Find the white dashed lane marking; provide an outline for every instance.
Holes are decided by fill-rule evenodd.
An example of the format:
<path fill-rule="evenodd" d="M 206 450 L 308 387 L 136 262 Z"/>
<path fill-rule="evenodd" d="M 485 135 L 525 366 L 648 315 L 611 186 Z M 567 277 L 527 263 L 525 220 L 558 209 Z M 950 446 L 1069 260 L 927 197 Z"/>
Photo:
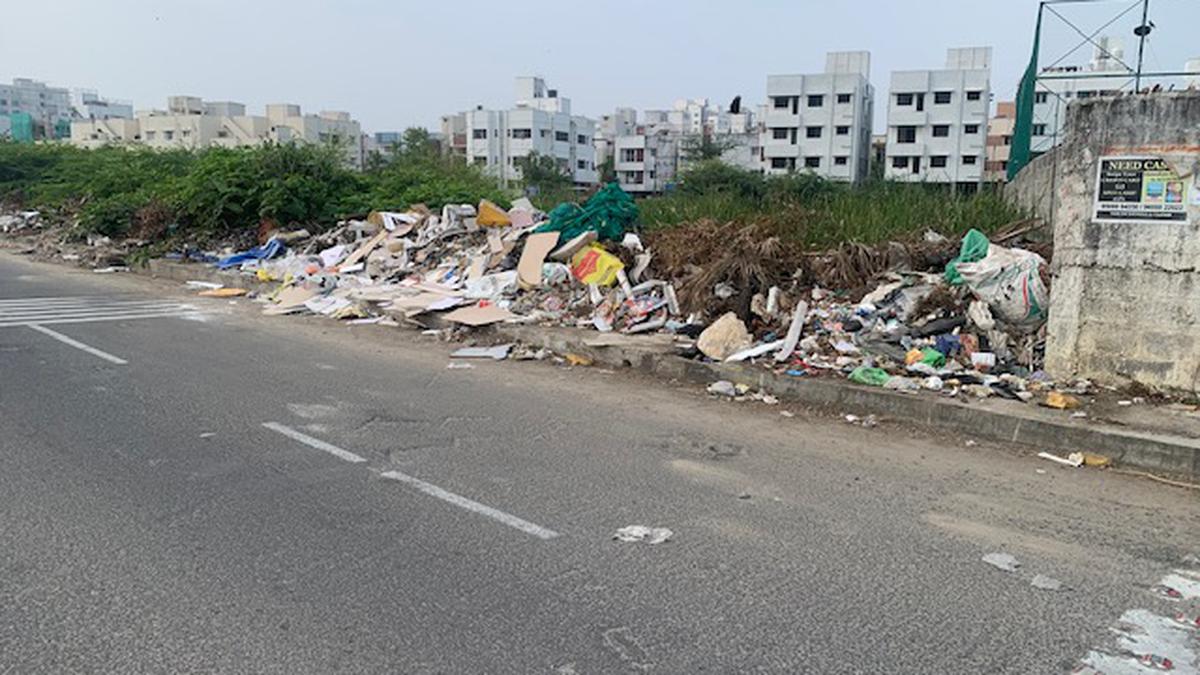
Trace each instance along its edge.
<path fill-rule="evenodd" d="M 485 516 L 513 528 L 544 540 L 558 537 L 558 533 L 513 515 L 475 501 L 398 471 L 381 472 L 381 477 L 403 483 L 423 493 L 477 514 Z M 314 448 L 333 455 L 348 462 L 361 463 L 366 461 L 363 457 L 318 439 L 276 422 L 265 422 L 262 426 Z"/>
<path fill-rule="evenodd" d="M 30 323 L 27 327 L 52 338 L 62 343 L 80 350 L 117 365 L 125 365 L 129 362 L 125 360 L 76 340 L 72 338 L 37 324 Z"/>
<path fill-rule="evenodd" d="M 346 461 L 354 463 L 366 462 L 365 458 L 313 437 L 302 433 L 277 422 L 265 422 L 262 426 L 293 439 L 308 446 L 328 453 Z"/>

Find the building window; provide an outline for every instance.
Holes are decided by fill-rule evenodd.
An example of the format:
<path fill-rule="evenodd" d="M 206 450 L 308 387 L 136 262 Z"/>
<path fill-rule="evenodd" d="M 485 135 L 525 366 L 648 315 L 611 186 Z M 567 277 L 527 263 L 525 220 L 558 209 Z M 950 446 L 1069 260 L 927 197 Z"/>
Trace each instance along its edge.
<path fill-rule="evenodd" d="M 790 103 L 790 97 L 782 96 L 773 97 L 773 107 L 776 109 L 785 109 L 789 107 Z"/>
<path fill-rule="evenodd" d="M 821 126 L 807 126 L 806 129 L 806 138 L 821 138 L 823 129 Z"/>
<path fill-rule="evenodd" d="M 1046 136 L 1047 124 L 1033 124 L 1032 127 L 1032 135 L 1037 136 Z"/>
<path fill-rule="evenodd" d="M 836 134 L 840 136 L 849 135 L 849 126 L 836 126 Z"/>
<path fill-rule="evenodd" d="M 1047 103 L 1048 99 L 1048 92 L 1040 91 L 1035 93 L 1035 103 L 1040 104 Z"/>
<path fill-rule="evenodd" d="M 587 168 L 587 162 L 584 160 L 577 160 L 577 168 L 582 170 L 586 170 Z"/>
<path fill-rule="evenodd" d="M 217 131 L 217 137 L 220 138 L 226 138 L 230 135 L 226 129 L 221 129 Z"/>
<path fill-rule="evenodd" d="M 969 101 L 977 101 L 981 100 L 982 92 L 977 90 L 966 92 L 966 99 Z"/>
<path fill-rule="evenodd" d="M 638 148 L 626 148 L 621 150 L 621 162 L 640 162 L 644 161 L 644 149 Z"/>
<path fill-rule="evenodd" d="M 579 134 L 578 136 L 577 134 L 577 144 L 583 145 L 587 144 L 587 139 L 586 135 Z"/>
<path fill-rule="evenodd" d="M 940 91 L 934 93 L 934 103 L 936 104 L 943 105 L 951 103 L 952 92 L 946 91 Z"/>
<path fill-rule="evenodd" d="M 842 104 L 851 103 L 852 97 L 851 93 L 838 93 L 837 96 L 837 103 Z"/>
<path fill-rule="evenodd" d="M 185 129 L 181 131 L 181 133 L 182 137 L 186 138 L 190 136 L 191 132 L 190 130 L 186 129 Z"/>
<path fill-rule="evenodd" d="M 472 135 L 473 139 L 486 139 L 488 135 L 487 133 L 487 129 L 473 129 Z"/>
<path fill-rule="evenodd" d="M 774 169 L 782 169 L 787 168 L 787 158 L 779 157 L 771 158 L 771 167 Z"/>
<path fill-rule="evenodd" d="M 914 95 L 910 93 L 901 93 L 896 95 L 896 104 L 899 106 L 911 106 L 913 103 Z"/>
<path fill-rule="evenodd" d="M 1083 99 L 1087 99 L 1093 97 L 1096 93 L 1093 91 L 1083 90 L 1085 91 L 1079 91 L 1076 98 Z"/>
<path fill-rule="evenodd" d="M 532 139 L 532 129 L 528 128 L 515 128 L 510 130 L 511 137 L 515 139 Z"/>
<path fill-rule="evenodd" d="M 908 164 L 908 157 L 902 156 L 897 156 L 892 158 L 892 168 L 907 168 Z"/>
<path fill-rule="evenodd" d="M 156 135 L 156 131 L 150 130 L 145 132 L 145 140 L 150 141 L 155 140 Z"/>
<path fill-rule="evenodd" d="M 848 156 L 835 156 L 834 159 L 834 164 L 837 166 L 844 166 L 848 164 Z"/>
<path fill-rule="evenodd" d="M 977 164 L 977 156 L 973 155 L 964 155 L 962 159 L 964 165 L 973 165 Z"/>
<path fill-rule="evenodd" d="M 916 142 L 916 126 L 897 126 L 897 143 L 903 143 L 908 144 Z"/>
<path fill-rule="evenodd" d="M 167 141 L 173 140 L 174 134 L 173 130 L 167 130 L 163 132 L 164 140 L 169 140 Z"/>
<path fill-rule="evenodd" d="M 555 140 L 559 142 L 569 142 L 569 132 L 561 131 L 555 131 Z"/>
<path fill-rule="evenodd" d="M 977 124 L 965 124 L 964 127 L 964 133 L 969 135 L 978 134 L 980 126 Z"/>
<path fill-rule="evenodd" d="M 821 107 L 823 106 L 824 95 L 807 95 L 807 106 L 812 108 Z"/>
<path fill-rule="evenodd" d="M 787 139 L 789 135 L 789 130 L 785 127 L 776 127 L 772 129 L 772 139 Z"/>
<path fill-rule="evenodd" d="M 932 136 L 940 138 L 949 137 L 949 125 L 934 125 L 932 128 Z"/>
<path fill-rule="evenodd" d="M 804 166 L 807 168 L 820 168 L 821 162 L 821 157 L 806 157 L 804 160 Z"/>
<path fill-rule="evenodd" d="M 947 165 L 948 156 L 932 156 L 930 159 L 930 166 L 933 168 L 945 168 Z"/>

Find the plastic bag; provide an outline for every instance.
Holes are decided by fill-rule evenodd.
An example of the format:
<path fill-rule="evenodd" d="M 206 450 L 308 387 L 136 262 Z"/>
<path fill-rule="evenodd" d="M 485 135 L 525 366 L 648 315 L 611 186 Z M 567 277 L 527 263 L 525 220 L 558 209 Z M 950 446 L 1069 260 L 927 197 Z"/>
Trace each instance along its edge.
<path fill-rule="evenodd" d="M 617 273 L 624 268 L 619 258 L 609 253 L 602 247 L 598 245 L 592 245 L 579 251 L 572 257 L 571 268 L 572 274 L 583 283 L 604 286 L 612 285 L 617 278 Z"/>
<path fill-rule="evenodd" d="M 964 237 L 961 243 L 959 256 L 947 263 L 945 268 L 944 277 L 947 282 L 954 286 L 962 285 L 963 279 L 957 268 L 959 264 L 977 262 L 983 259 L 989 252 L 990 243 L 986 235 L 975 229 L 971 229 Z"/>
<path fill-rule="evenodd" d="M 984 258 L 976 262 L 965 262 L 958 265 L 956 269 L 963 281 L 978 298 L 987 304 L 994 318 L 1003 323 L 1029 331 L 1035 330 L 1047 319 L 1048 291 L 1041 277 L 1041 268 L 1047 264 L 1041 256 L 1027 250 L 990 245 Z"/>
<path fill-rule="evenodd" d="M 849 378 L 852 382 L 872 386 L 884 386 L 892 376 L 882 369 L 865 366 L 859 366 L 850 373 Z"/>

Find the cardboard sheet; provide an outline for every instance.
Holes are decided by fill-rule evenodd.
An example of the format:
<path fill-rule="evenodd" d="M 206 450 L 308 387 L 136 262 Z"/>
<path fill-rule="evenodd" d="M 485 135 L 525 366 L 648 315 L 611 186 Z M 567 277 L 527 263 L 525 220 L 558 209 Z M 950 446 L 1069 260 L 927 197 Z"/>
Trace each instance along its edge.
<path fill-rule="evenodd" d="M 559 237 L 558 232 L 549 232 L 528 235 L 518 265 L 518 277 L 522 288 L 531 289 L 540 286 L 542 282 L 542 266 L 546 256 L 556 245 Z"/>
<path fill-rule="evenodd" d="M 504 321 L 516 316 L 507 310 L 493 305 L 481 306 L 476 305 L 457 309 L 444 315 L 445 320 L 470 326 L 476 326 L 487 325 Z"/>

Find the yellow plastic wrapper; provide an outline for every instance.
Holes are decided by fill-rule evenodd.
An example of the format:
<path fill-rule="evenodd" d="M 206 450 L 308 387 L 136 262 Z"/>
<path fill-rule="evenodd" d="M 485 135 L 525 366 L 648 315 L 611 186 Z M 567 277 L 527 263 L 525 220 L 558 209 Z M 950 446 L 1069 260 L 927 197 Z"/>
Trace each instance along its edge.
<path fill-rule="evenodd" d="M 623 263 L 615 256 L 609 253 L 601 246 L 594 244 L 577 252 L 571 259 L 571 272 L 581 283 L 603 286 L 611 285 L 617 280 L 617 275 L 623 268 Z"/>
<path fill-rule="evenodd" d="M 487 200 L 482 200 L 479 205 L 478 210 L 477 224 L 482 227 L 505 227 L 511 225 L 512 221 L 506 212 L 494 203 Z"/>

